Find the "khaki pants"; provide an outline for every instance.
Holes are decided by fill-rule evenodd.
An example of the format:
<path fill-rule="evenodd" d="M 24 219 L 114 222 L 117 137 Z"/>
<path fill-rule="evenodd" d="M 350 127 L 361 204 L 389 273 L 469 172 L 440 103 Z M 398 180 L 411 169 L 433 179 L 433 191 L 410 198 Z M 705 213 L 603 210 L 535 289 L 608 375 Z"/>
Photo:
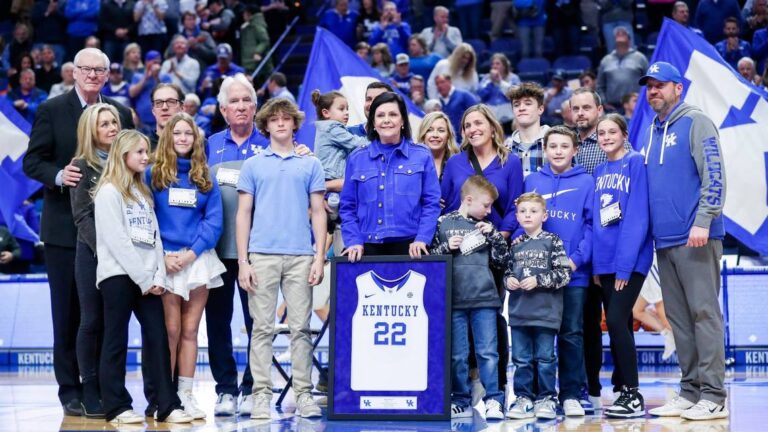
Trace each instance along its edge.
<path fill-rule="evenodd" d="M 271 368 L 272 364 L 272 345 L 278 294 L 280 288 L 287 306 L 287 322 L 290 332 L 290 344 L 293 380 L 292 387 L 296 396 L 311 391 L 312 344 L 309 324 L 312 304 L 312 287 L 307 283 L 313 256 L 274 255 L 251 253 L 249 257 L 252 269 L 255 271 L 258 284 L 256 292 L 248 294 L 248 305 L 253 324 L 249 367 L 253 376 L 253 394 L 272 394 Z"/>

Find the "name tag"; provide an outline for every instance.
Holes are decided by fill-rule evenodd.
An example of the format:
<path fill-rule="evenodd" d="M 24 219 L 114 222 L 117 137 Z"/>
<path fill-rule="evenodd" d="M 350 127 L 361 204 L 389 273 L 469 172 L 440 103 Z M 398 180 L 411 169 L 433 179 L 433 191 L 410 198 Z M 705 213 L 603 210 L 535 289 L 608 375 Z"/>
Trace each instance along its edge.
<path fill-rule="evenodd" d="M 461 244 L 459 248 L 463 255 L 468 255 L 485 245 L 486 239 L 484 235 L 480 231 L 476 229 L 465 235 Z"/>
<path fill-rule="evenodd" d="M 130 230 L 130 235 L 132 242 L 147 245 L 151 247 L 155 247 L 155 231 L 146 229 L 139 227 L 131 227 Z"/>
<path fill-rule="evenodd" d="M 600 209 L 600 216 L 601 226 L 605 227 L 613 224 L 618 222 L 622 220 L 622 212 L 618 201 L 607 206 Z"/>
<path fill-rule="evenodd" d="M 231 186 L 236 187 L 239 179 L 240 171 L 235 169 L 220 168 L 217 172 L 216 178 L 219 185 L 227 185 Z"/>
<path fill-rule="evenodd" d="M 173 206 L 188 207 L 192 208 L 196 207 L 196 189 L 169 188 L 169 205 Z"/>

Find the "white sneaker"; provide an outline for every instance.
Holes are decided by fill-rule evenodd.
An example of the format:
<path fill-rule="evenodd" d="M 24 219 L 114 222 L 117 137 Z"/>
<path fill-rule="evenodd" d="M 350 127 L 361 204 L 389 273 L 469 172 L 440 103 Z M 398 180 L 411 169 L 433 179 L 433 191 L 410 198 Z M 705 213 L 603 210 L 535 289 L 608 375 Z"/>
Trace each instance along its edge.
<path fill-rule="evenodd" d="M 280 364 L 282 365 L 286 365 L 291 364 L 291 354 L 290 349 L 286 349 L 285 351 L 275 357 L 276 361 Z"/>
<path fill-rule="evenodd" d="M 667 360 L 675 353 L 676 349 L 675 341 L 673 335 L 672 330 L 664 329 L 661 333 L 664 337 L 664 351 L 662 355 L 662 360 Z"/>
<path fill-rule="evenodd" d="M 297 414 L 301 417 L 305 418 L 309 418 L 322 417 L 322 411 L 313 398 L 310 393 L 302 393 L 297 399 L 296 406 L 297 404 Z"/>
<path fill-rule="evenodd" d="M 701 399 L 698 403 L 681 413 L 680 417 L 687 420 L 709 420 L 725 418 L 729 417 L 729 412 L 725 405 L 719 405 L 711 401 Z"/>
<path fill-rule="evenodd" d="M 271 395 L 267 394 L 252 395 L 252 402 L 250 418 L 253 419 L 270 419 L 271 417 L 270 407 L 271 401 Z"/>
<path fill-rule="evenodd" d="M 485 402 L 486 409 L 485 414 L 486 412 L 486 420 L 504 420 L 504 415 L 501 404 L 495 400 L 491 399 Z"/>
<path fill-rule="evenodd" d="M 534 414 L 536 418 L 541 419 L 545 419 L 549 420 L 556 419 L 557 416 L 556 411 L 556 402 L 551 398 L 548 397 L 543 399 L 536 401 L 534 408 Z"/>
<path fill-rule="evenodd" d="M 483 400 L 486 394 L 484 387 L 479 379 L 472 379 L 471 382 L 471 405 L 472 407 L 476 406 L 479 402 Z"/>
<path fill-rule="evenodd" d="M 133 410 L 130 409 L 123 412 L 111 420 L 110 419 L 110 423 L 117 424 L 129 424 L 144 423 L 144 417 L 140 415 Z"/>
<path fill-rule="evenodd" d="M 534 411 L 534 407 L 532 401 L 526 397 L 522 396 L 519 396 L 514 403 L 507 412 L 506 417 L 512 419 L 523 419 L 532 418 L 535 416 Z"/>
<path fill-rule="evenodd" d="M 200 409 L 194 396 L 191 389 L 187 389 L 178 391 L 178 396 L 185 412 L 193 418 L 197 420 L 199 419 L 203 419 L 207 416 L 204 411 Z"/>
<path fill-rule="evenodd" d="M 248 394 L 243 396 L 240 402 L 238 412 L 240 416 L 250 416 L 251 414 L 253 403 L 253 399 L 252 395 Z"/>
<path fill-rule="evenodd" d="M 451 419 L 469 418 L 473 418 L 473 412 L 472 407 L 467 407 L 459 406 L 455 404 L 451 404 Z"/>
<path fill-rule="evenodd" d="M 565 416 L 577 416 L 581 417 L 585 416 L 585 411 L 577 399 L 566 399 L 563 403 L 563 409 Z"/>
<path fill-rule="evenodd" d="M 161 422 L 170 423 L 189 423 L 195 419 L 185 411 L 181 409 L 175 409 Z"/>
<path fill-rule="evenodd" d="M 686 410 L 694 406 L 694 403 L 678 395 L 676 396 L 665 404 L 661 406 L 648 411 L 651 415 L 663 417 L 670 417 L 679 416 Z"/>
<path fill-rule="evenodd" d="M 230 394 L 224 393 L 220 393 L 217 398 L 217 400 L 214 409 L 214 416 L 231 416 L 235 414 L 236 410 L 236 406 L 234 397 Z"/>

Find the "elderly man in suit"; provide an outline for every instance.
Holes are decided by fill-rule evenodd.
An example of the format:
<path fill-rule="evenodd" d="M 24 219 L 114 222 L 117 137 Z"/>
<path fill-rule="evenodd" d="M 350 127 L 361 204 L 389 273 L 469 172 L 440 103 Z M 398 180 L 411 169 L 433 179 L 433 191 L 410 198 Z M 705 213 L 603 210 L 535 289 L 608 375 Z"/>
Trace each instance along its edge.
<path fill-rule="evenodd" d="M 120 121 L 124 128 L 134 128 L 130 111 L 118 102 L 100 94 L 108 78 L 109 59 L 101 50 L 86 47 L 75 55 L 74 87 L 71 91 L 48 100 L 39 106 L 31 133 L 29 145 L 23 164 L 25 175 L 44 184 L 44 203 L 41 225 L 41 239 L 45 245 L 44 250 L 50 288 L 54 343 L 54 371 L 59 387 L 58 395 L 66 415 L 81 416 L 82 412 L 80 403 L 81 391 L 75 345 L 80 316 L 78 297 L 74 279 L 76 230 L 73 220 L 69 191 L 65 188 L 76 186 L 82 175 L 71 162 L 77 147 L 77 125 L 80 116 L 86 106 L 100 102 L 108 103 L 116 107 L 120 114 Z"/>

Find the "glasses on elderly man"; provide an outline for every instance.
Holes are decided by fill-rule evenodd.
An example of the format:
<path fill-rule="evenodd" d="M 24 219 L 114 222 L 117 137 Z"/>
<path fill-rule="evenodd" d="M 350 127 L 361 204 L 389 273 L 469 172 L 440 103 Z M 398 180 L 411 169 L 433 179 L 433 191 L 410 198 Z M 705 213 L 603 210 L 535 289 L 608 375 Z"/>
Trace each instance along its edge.
<path fill-rule="evenodd" d="M 173 108 L 178 107 L 181 101 L 179 99 L 171 98 L 170 99 L 160 100 L 162 99 L 154 100 L 152 105 L 156 108 L 162 108 L 164 104 L 168 106 L 169 108 Z"/>
<path fill-rule="evenodd" d="M 90 75 L 91 72 L 93 72 L 98 76 L 102 76 L 106 73 L 108 69 L 104 67 L 98 67 L 80 66 L 76 66 L 80 71 L 86 75 Z"/>

